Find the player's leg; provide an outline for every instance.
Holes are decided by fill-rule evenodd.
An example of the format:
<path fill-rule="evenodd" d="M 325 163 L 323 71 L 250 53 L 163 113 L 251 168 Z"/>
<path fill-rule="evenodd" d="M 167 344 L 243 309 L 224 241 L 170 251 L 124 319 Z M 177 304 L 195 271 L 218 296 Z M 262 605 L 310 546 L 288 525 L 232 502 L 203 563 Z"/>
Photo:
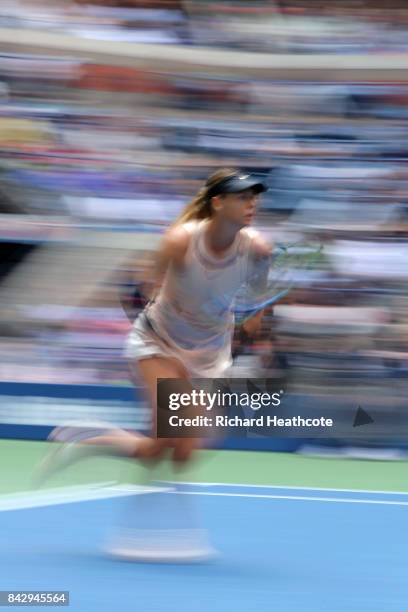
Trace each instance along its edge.
<path fill-rule="evenodd" d="M 145 388 L 152 411 L 153 435 L 152 443 L 150 449 L 147 447 L 144 448 L 145 457 L 157 457 L 161 455 L 165 449 L 170 447 L 173 449 L 172 456 L 174 463 L 179 466 L 183 466 L 191 459 L 194 452 L 199 446 L 200 442 L 198 439 L 190 438 L 157 439 L 156 435 L 157 429 L 157 380 L 168 378 L 179 379 L 181 384 L 185 383 L 185 392 L 191 391 L 191 386 L 188 373 L 184 366 L 176 359 L 156 357 L 139 360 L 134 366 L 134 372 L 143 383 Z"/>
<path fill-rule="evenodd" d="M 178 447 L 175 453 L 175 460 L 182 462 L 187 460 L 191 453 L 189 449 L 194 446 L 194 441 L 188 440 L 156 439 L 157 380 L 167 378 L 185 380 L 188 390 L 190 387 L 186 370 L 178 360 L 160 356 L 152 356 L 138 361 L 131 365 L 131 378 L 136 387 L 141 382 L 152 411 L 152 436 L 148 437 L 139 433 L 126 431 L 119 429 L 93 436 L 78 433 L 76 442 L 88 448 L 89 453 L 98 453 L 143 459 L 159 458 L 167 447 L 172 446 Z M 58 428 L 54 430 L 53 439 L 60 441 L 68 441 L 69 431 L 65 428 Z M 88 447 L 97 447 L 92 450 Z"/>
<path fill-rule="evenodd" d="M 34 473 L 34 485 L 40 487 L 52 476 L 62 470 L 84 459 L 99 456 L 122 458 L 137 457 L 139 452 L 149 443 L 149 439 L 139 434 L 126 431 L 119 428 L 114 428 L 111 424 L 99 422 L 86 424 L 81 421 L 64 426 L 55 428 L 47 439 L 55 443 L 51 445 L 51 449 L 37 467 Z"/>
<path fill-rule="evenodd" d="M 156 460 L 161 457 L 166 447 L 172 443 L 168 440 L 156 440 L 155 436 L 149 437 L 136 432 L 131 432 L 112 427 L 109 423 L 98 422 L 89 424 L 78 422 L 55 428 L 49 436 L 49 441 L 60 443 L 58 447 L 52 449 L 38 467 L 34 479 L 38 487 L 55 473 L 81 460 L 99 455 L 105 456 L 131 458 L 146 460 Z M 176 360 L 152 356 L 141 361 L 139 377 L 137 380 L 135 366 L 131 368 L 134 385 L 140 384 L 148 386 L 147 393 L 149 402 L 152 408 L 152 417 L 155 429 L 155 391 L 157 378 L 179 378 L 184 372 Z"/>

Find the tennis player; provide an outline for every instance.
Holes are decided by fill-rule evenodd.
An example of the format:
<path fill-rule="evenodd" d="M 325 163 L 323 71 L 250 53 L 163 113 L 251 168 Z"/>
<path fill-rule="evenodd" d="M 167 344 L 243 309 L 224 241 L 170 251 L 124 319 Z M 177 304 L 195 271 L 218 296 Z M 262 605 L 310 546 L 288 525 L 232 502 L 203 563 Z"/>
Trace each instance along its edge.
<path fill-rule="evenodd" d="M 156 439 L 155 422 L 158 379 L 173 378 L 188 381 L 192 378 L 222 378 L 232 364 L 231 346 L 234 329 L 233 305 L 235 297 L 245 283 L 263 283 L 269 267 L 271 248 L 256 231 L 250 227 L 255 215 L 260 194 L 266 190 L 266 186 L 255 177 L 236 170 L 221 169 L 210 176 L 201 189 L 164 236 L 148 283 L 150 300 L 134 323 L 126 345 L 126 355 L 130 360 L 133 380 L 141 381 L 146 390 L 153 415 L 153 436 L 149 437 L 120 430 L 68 427 L 57 428 L 51 436 L 53 440 L 72 443 L 54 454 L 54 469 L 93 452 L 113 454 L 147 460 L 159 460 L 169 449 L 175 464 L 182 465 L 189 461 L 198 444 L 198 439 Z M 261 311 L 244 322 L 244 334 L 255 335 L 260 327 L 262 316 Z"/>

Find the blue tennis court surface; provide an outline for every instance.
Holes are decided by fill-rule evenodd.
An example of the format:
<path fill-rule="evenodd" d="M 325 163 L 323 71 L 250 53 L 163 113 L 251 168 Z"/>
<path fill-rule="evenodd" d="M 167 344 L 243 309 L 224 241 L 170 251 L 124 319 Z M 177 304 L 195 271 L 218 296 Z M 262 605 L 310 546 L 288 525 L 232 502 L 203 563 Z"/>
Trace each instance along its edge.
<path fill-rule="evenodd" d="M 189 495 L 199 506 L 205 524 L 220 555 L 216 560 L 202 565 L 161 565 L 128 563 L 111 559 L 100 552 L 125 504 L 131 500 L 136 513 L 139 501 L 142 509 L 146 495 L 133 495 L 130 487 L 119 487 L 121 496 L 6 511 L 1 512 L 1 550 L 0 554 L 1 590 L 69 590 L 72 610 L 168 611 L 191 612 L 231 610 L 248 612 L 273 610 L 284 612 L 406 611 L 408 603 L 407 561 L 408 555 L 406 528 L 408 513 L 408 494 L 378 492 L 227 485 L 205 485 L 187 484 L 167 496 Z"/>

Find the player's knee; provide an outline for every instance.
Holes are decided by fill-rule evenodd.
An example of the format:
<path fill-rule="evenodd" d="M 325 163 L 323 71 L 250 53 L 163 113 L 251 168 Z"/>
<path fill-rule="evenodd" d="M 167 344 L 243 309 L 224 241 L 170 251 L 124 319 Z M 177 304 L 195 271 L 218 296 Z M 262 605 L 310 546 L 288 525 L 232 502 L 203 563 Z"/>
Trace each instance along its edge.
<path fill-rule="evenodd" d="M 156 460 L 161 459 L 166 449 L 166 445 L 164 440 L 158 440 L 151 438 L 146 438 L 138 447 L 135 453 L 135 457 L 141 459 L 152 460 Z"/>
<path fill-rule="evenodd" d="M 172 457 L 174 464 L 181 467 L 191 460 L 193 452 L 192 446 L 188 444 L 177 444 L 174 448 Z"/>
<path fill-rule="evenodd" d="M 195 454 L 195 452 L 198 447 L 198 440 L 190 438 L 186 439 L 181 439 L 177 440 L 174 446 L 173 457 L 173 462 L 181 466 L 188 462 L 190 462 Z"/>

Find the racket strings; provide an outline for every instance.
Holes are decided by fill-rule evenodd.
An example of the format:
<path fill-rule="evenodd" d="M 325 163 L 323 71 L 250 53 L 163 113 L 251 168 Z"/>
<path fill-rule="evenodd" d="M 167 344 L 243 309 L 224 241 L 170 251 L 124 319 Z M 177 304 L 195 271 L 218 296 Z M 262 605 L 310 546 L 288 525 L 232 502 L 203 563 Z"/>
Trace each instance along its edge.
<path fill-rule="evenodd" d="M 297 242 L 287 245 L 278 244 L 271 257 L 266 281 L 263 286 L 252 280 L 256 279 L 257 270 L 253 271 L 235 302 L 234 309 L 236 315 L 241 322 L 250 317 L 255 312 L 275 303 L 287 295 L 297 281 L 299 272 L 312 269 L 319 263 L 323 245 L 314 245 Z"/>

